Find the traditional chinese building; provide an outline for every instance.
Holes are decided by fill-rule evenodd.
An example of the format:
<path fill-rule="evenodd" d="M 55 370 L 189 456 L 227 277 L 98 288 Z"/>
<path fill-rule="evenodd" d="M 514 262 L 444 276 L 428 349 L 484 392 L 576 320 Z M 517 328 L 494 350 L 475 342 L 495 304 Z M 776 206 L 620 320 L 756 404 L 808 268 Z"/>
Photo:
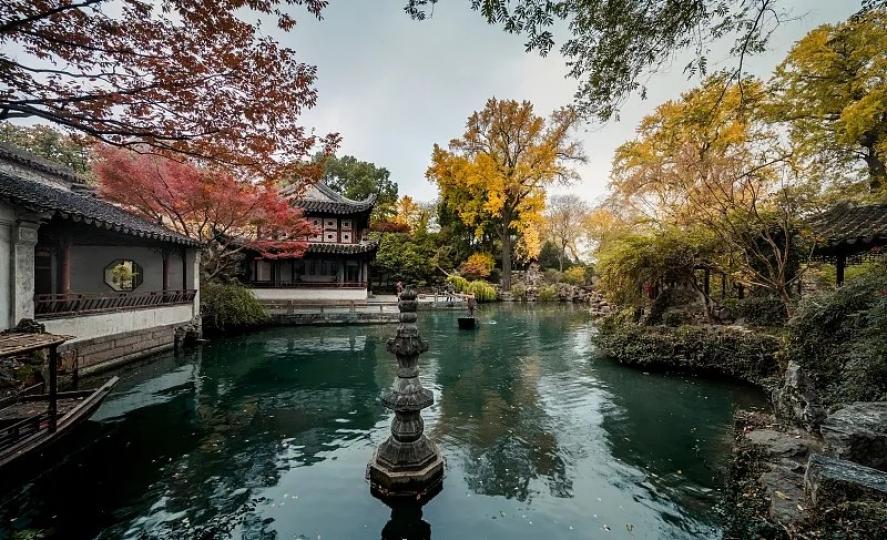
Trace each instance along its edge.
<path fill-rule="evenodd" d="M 817 239 L 814 255 L 817 259 L 833 263 L 836 268 L 836 285 L 843 285 L 846 266 L 869 260 L 874 261 L 887 261 L 887 204 L 857 205 L 839 204 L 824 212 L 815 216 L 809 222 Z"/>
<path fill-rule="evenodd" d="M 12 328 L 23 319 L 34 319 L 52 333 L 73 337 L 59 350 L 69 367 L 90 368 L 133 359 L 173 347 L 176 330 L 199 325 L 199 243 L 102 200 L 82 177 L 67 168 L 10 145 L 0 144 L 0 329 Z"/>
<path fill-rule="evenodd" d="M 302 209 L 315 230 L 315 234 L 307 238 L 309 247 L 302 258 L 267 260 L 250 253 L 246 258 L 244 272 L 245 279 L 259 300 L 272 301 L 366 301 L 368 294 L 368 265 L 375 255 L 378 245 L 368 239 L 369 217 L 375 203 L 374 195 L 362 201 L 348 199 L 322 183 L 308 186 L 303 193 L 298 193 L 294 187 L 282 191 L 293 205 Z"/>

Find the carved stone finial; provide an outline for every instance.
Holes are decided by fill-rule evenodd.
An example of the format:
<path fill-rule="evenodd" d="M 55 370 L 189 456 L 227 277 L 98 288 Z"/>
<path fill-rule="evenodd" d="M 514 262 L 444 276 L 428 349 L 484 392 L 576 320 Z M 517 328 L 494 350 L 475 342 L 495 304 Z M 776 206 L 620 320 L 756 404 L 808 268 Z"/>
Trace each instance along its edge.
<path fill-rule="evenodd" d="M 418 305 L 416 292 L 409 284 L 400 296 L 398 304 L 400 312 L 396 335 L 387 342 L 386 349 L 398 359 L 397 377 L 391 390 L 382 399 L 384 405 L 394 411 L 390 437 L 379 446 L 368 466 L 368 475 L 373 493 L 383 498 L 407 497 L 421 499 L 439 488 L 443 474 L 443 460 L 437 447 L 424 434 L 424 424 L 420 411 L 433 404 L 433 394 L 423 387 L 419 378 L 418 356 L 428 350 L 428 345 L 419 337 L 416 312 Z"/>

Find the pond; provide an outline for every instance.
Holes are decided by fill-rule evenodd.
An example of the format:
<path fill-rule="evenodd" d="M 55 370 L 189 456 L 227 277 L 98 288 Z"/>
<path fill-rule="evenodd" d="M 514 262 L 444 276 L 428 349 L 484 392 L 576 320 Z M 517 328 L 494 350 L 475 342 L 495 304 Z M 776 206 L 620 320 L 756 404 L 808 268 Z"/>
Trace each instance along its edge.
<path fill-rule="evenodd" d="M 383 347 L 394 326 L 278 328 L 214 340 L 189 356 L 160 355 L 154 362 L 123 371 L 124 379 L 96 415 L 56 451 L 58 466 L 24 486 L 6 490 L 0 503 L 0 538 L 118 539 L 215 538 L 225 529 L 236 539 L 330 539 L 379 538 L 392 515 L 388 507 L 371 496 L 364 474 L 374 447 L 387 437 L 391 415 L 378 398 L 394 379 L 394 360 Z M 717 502 L 724 469 L 729 460 L 731 419 L 734 408 L 763 406 L 763 396 L 754 389 L 721 381 L 643 373 L 597 358 L 589 340 L 595 328 L 584 311 L 569 307 L 483 306 L 479 331 L 458 331 L 455 312 L 419 312 L 420 332 L 432 348 L 420 358 L 424 386 L 434 391 L 436 403 L 424 412 L 427 435 L 438 443 L 448 463 L 443 490 L 422 509 L 422 518 L 435 539 L 703 538 L 720 536 Z"/>

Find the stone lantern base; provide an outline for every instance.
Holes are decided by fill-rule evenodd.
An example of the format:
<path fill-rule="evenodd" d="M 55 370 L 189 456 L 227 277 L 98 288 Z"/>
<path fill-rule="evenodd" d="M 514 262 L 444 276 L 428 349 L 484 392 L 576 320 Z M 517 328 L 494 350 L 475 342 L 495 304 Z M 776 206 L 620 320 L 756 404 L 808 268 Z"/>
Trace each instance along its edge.
<path fill-rule="evenodd" d="M 367 475 L 370 481 L 372 494 L 381 499 L 392 499 L 407 498 L 418 501 L 423 502 L 438 492 L 442 484 L 444 469 L 444 460 L 436 449 L 435 450 L 432 460 L 420 468 L 416 469 L 405 469 L 387 466 L 384 461 L 379 459 L 380 450 L 376 450 L 373 457 L 368 466 Z"/>

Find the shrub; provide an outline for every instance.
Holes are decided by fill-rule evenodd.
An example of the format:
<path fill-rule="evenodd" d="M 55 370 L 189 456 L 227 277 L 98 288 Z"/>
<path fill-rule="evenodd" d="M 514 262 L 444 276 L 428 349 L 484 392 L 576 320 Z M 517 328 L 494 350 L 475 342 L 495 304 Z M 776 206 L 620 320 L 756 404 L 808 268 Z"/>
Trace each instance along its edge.
<path fill-rule="evenodd" d="M 457 293 L 464 293 L 466 290 L 469 284 L 468 280 L 461 276 L 457 275 L 451 275 L 447 277 L 447 282 L 453 285 Z"/>
<path fill-rule="evenodd" d="M 224 284 L 209 282 L 202 285 L 200 290 L 201 316 L 204 330 L 209 333 L 225 331 L 259 325 L 267 321 L 267 316 L 263 307 L 248 288 L 236 283 Z"/>
<path fill-rule="evenodd" d="M 495 261 L 492 255 L 488 253 L 479 252 L 471 254 L 460 266 L 459 273 L 470 278 L 485 278 L 489 277 L 495 266 Z"/>
<path fill-rule="evenodd" d="M 686 312 L 678 311 L 671 311 L 665 313 L 662 317 L 662 323 L 667 326 L 674 327 L 681 326 L 690 323 L 691 319 Z"/>
<path fill-rule="evenodd" d="M 573 266 L 565 271 L 563 274 L 563 281 L 569 284 L 576 285 L 582 285 L 586 283 L 586 269 L 581 266 Z"/>
<path fill-rule="evenodd" d="M 548 284 L 555 284 L 559 283 L 563 281 L 563 273 L 557 270 L 553 269 L 545 269 L 543 276 L 543 281 Z"/>
<path fill-rule="evenodd" d="M 887 275 L 865 277 L 832 291 L 808 297 L 801 304 L 796 315 L 789 324 L 790 330 L 786 358 L 802 367 L 813 386 L 818 389 L 822 405 L 827 409 L 854 401 L 877 401 L 887 399 Z"/>
<path fill-rule="evenodd" d="M 545 285 L 547 286 L 540 287 L 539 290 L 538 298 L 540 301 L 547 302 L 555 301 L 559 300 L 558 291 L 556 285 Z"/>
<path fill-rule="evenodd" d="M 468 294 L 473 294 L 478 302 L 488 302 L 495 301 L 497 297 L 496 289 L 490 284 L 481 280 L 476 280 L 469 283 L 465 292 Z"/>
<path fill-rule="evenodd" d="M 777 357 L 781 347 L 781 340 L 774 336 L 732 327 L 706 326 L 683 326 L 676 328 L 662 326 L 646 327 L 627 323 L 614 317 L 605 319 L 592 339 L 598 348 L 606 355 L 624 364 L 650 369 L 688 371 L 694 373 L 711 373 L 729 376 L 761 385 L 766 379 L 775 375 L 779 367 Z"/>
<path fill-rule="evenodd" d="M 527 287 L 520 283 L 512 285 L 511 290 L 512 297 L 516 299 L 525 300 L 527 293 Z"/>
<path fill-rule="evenodd" d="M 747 324 L 754 326 L 781 326 L 785 324 L 786 320 L 786 313 L 784 304 L 780 299 L 772 296 L 751 296 L 738 301 L 736 305 L 736 315 L 740 318 L 744 319 Z"/>

